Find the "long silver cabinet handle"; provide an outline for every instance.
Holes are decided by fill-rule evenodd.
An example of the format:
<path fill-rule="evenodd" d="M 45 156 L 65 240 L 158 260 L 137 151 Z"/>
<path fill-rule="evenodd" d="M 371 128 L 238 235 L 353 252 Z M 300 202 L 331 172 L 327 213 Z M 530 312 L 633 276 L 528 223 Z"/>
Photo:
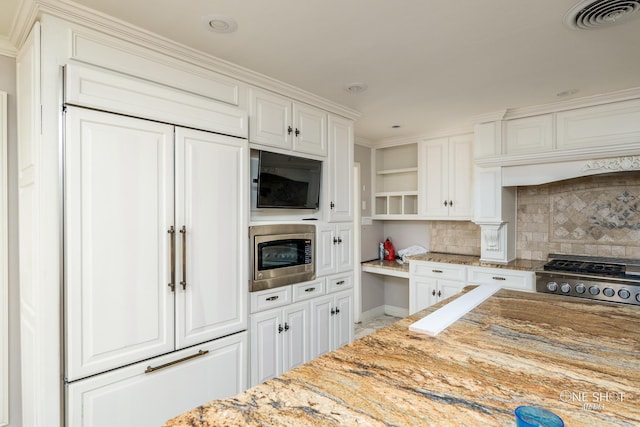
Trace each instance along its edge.
<path fill-rule="evenodd" d="M 150 373 L 169 367 L 195 358 L 200 357 L 209 353 L 209 350 L 199 350 L 198 353 L 180 359 L 161 365 L 155 367 L 149 366 L 146 368 L 145 373 Z"/>
<path fill-rule="evenodd" d="M 175 292 L 175 230 L 172 225 L 168 231 L 170 235 L 170 282 L 168 285 L 171 289 L 172 292 Z"/>
<path fill-rule="evenodd" d="M 182 235 L 183 244 L 182 247 L 183 251 L 182 252 L 182 279 L 181 283 L 180 283 L 184 291 L 185 289 L 186 291 L 186 284 L 187 286 L 186 277 L 186 227 L 182 226 L 180 230 L 180 232 Z"/>

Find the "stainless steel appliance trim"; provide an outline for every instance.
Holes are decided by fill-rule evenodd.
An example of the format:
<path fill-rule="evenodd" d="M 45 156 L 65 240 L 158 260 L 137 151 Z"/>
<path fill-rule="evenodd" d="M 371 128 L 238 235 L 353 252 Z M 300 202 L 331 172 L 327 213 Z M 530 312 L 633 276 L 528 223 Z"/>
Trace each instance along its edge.
<path fill-rule="evenodd" d="M 251 249 L 250 254 L 251 276 L 249 287 L 250 292 L 254 292 L 311 280 L 315 279 L 315 225 L 303 224 L 270 224 L 266 225 L 251 226 L 249 230 L 250 245 Z M 258 243 L 262 243 L 274 240 L 281 240 L 295 238 L 307 239 L 311 241 L 311 264 L 296 266 L 279 268 L 262 272 L 263 278 L 256 277 L 258 262 L 256 251 Z"/>

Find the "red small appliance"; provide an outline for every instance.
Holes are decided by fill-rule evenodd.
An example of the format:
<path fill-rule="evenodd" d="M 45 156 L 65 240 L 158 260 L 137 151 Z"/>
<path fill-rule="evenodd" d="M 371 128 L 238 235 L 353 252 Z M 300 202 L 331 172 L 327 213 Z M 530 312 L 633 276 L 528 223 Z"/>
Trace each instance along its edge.
<path fill-rule="evenodd" d="M 394 261 L 395 259 L 395 250 L 393 245 L 391 241 L 390 241 L 388 237 L 384 243 L 384 258 L 385 260 Z"/>

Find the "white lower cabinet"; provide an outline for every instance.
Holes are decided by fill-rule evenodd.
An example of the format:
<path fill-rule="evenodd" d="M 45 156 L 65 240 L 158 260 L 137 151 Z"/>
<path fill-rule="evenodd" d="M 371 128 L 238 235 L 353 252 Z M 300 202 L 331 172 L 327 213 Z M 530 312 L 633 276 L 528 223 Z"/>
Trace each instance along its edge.
<path fill-rule="evenodd" d="M 505 288 L 517 290 L 533 291 L 535 283 L 535 273 L 531 271 L 502 269 L 500 268 L 476 267 L 468 267 L 468 280 L 469 284 L 493 284 Z"/>
<path fill-rule="evenodd" d="M 463 265 L 429 262 L 411 261 L 410 266 L 409 299 L 409 314 L 413 314 L 438 302 L 460 292 L 466 284 L 466 267 Z"/>
<path fill-rule="evenodd" d="M 171 418 L 212 400 L 230 397 L 243 391 L 246 385 L 247 343 L 247 333 L 243 332 L 223 338 L 95 376 L 66 385 L 68 427 L 111 427 L 115 426 L 158 427 Z"/>
<path fill-rule="evenodd" d="M 257 313 L 252 315 L 250 324 L 251 338 L 251 386 L 254 386 L 279 375 L 309 360 L 309 302 L 302 302 Z"/>
<path fill-rule="evenodd" d="M 354 332 L 353 319 L 353 293 L 351 289 L 311 300 L 311 359 L 315 358 L 327 353 L 352 341 Z"/>
<path fill-rule="evenodd" d="M 284 373 L 312 359 L 335 349 L 352 341 L 354 334 L 353 311 L 353 273 L 343 273 L 313 281 L 252 293 L 251 300 L 252 313 L 250 319 L 250 386 L 254 386 Z"/>

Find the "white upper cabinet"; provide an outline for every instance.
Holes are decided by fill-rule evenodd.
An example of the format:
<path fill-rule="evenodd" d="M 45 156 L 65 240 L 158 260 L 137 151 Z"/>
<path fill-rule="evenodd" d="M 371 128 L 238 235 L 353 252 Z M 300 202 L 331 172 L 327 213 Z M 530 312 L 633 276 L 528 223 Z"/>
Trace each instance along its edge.
<path fill-rule="evenodd" d="M 293 141 L 293 150 L 296 152 L 326 156 L 327 152 L 327 113 L 322 110 L 304 104 L 294 103 L 293 106 L 294 136 Z"/>
<path fill-rule="evenodd" d="M 604 96 L 600 99 L 590 99 L 593 103 L 585 107 L 586 101 L 576 101 L 576 109 L 565 103 L 560 104 L 555 111 L 552 105 L 542 115 L 539 108 L 533 111 L 527 110 L 509 113 L 491 122 L 483 122 L 476 125 L 476 145 L 474 149 L 476 156 L 476 164 L 484 167 L 534 165 L 549 164 L 566 161 L 580 161 L 636 155 L 640 146 L 640 94 L 634 99 L 624 99 L 620 100 Z M 559 175 L 556 179 L 562 179 Z"/>
<path fill-rule="evenodd" d="M 509 120 L 505 125 L 506 144 L 505 151 L 506 154 L 519 154 L 546 151 L 552 149 L 553 137 L 553 116 L 550 114 L 523 118 L 519 119 Z"/>
<path fill-rule="evenodd" d="M 428 219 L 471 219 L 473 210 L 472 199 L 473 166 L 472 153 L 472 147 L 473 135 L 470 134 L 424 141 L 420 142 L 420 154 L 422 162 L 420 173 L 421 178 L 422 210 L 421 215 Z"/>
<path fill-rule="evenodd" d="M 561 112 L 557 113 L 557 143 L 558 149 L 571 149 L 589 147 L 599 147 L 640 142 L 640 99 L 608 104 Z"/>
<path fill-rule="evenodd" d="M 328 179 L 322 181 L 329 184 L 326 196 L 327 218 L 329 222 L 348 222 L 353 220 L 353 176 L 354 154 L 354 138 L 353 121 L 330 115 L 328 121 L 328 141 L 329 145 L 328 168 L 323 169 L 328 172 Z"/>
<path fill-rule="evenodd" d="M 275 148 L 322 156 L 327 156 L 327 113 L 322 110 L 301 103 L 297 103 L 288 98 L 266 91 L 253 88 L 250 91 L 250 142 Z"/>

